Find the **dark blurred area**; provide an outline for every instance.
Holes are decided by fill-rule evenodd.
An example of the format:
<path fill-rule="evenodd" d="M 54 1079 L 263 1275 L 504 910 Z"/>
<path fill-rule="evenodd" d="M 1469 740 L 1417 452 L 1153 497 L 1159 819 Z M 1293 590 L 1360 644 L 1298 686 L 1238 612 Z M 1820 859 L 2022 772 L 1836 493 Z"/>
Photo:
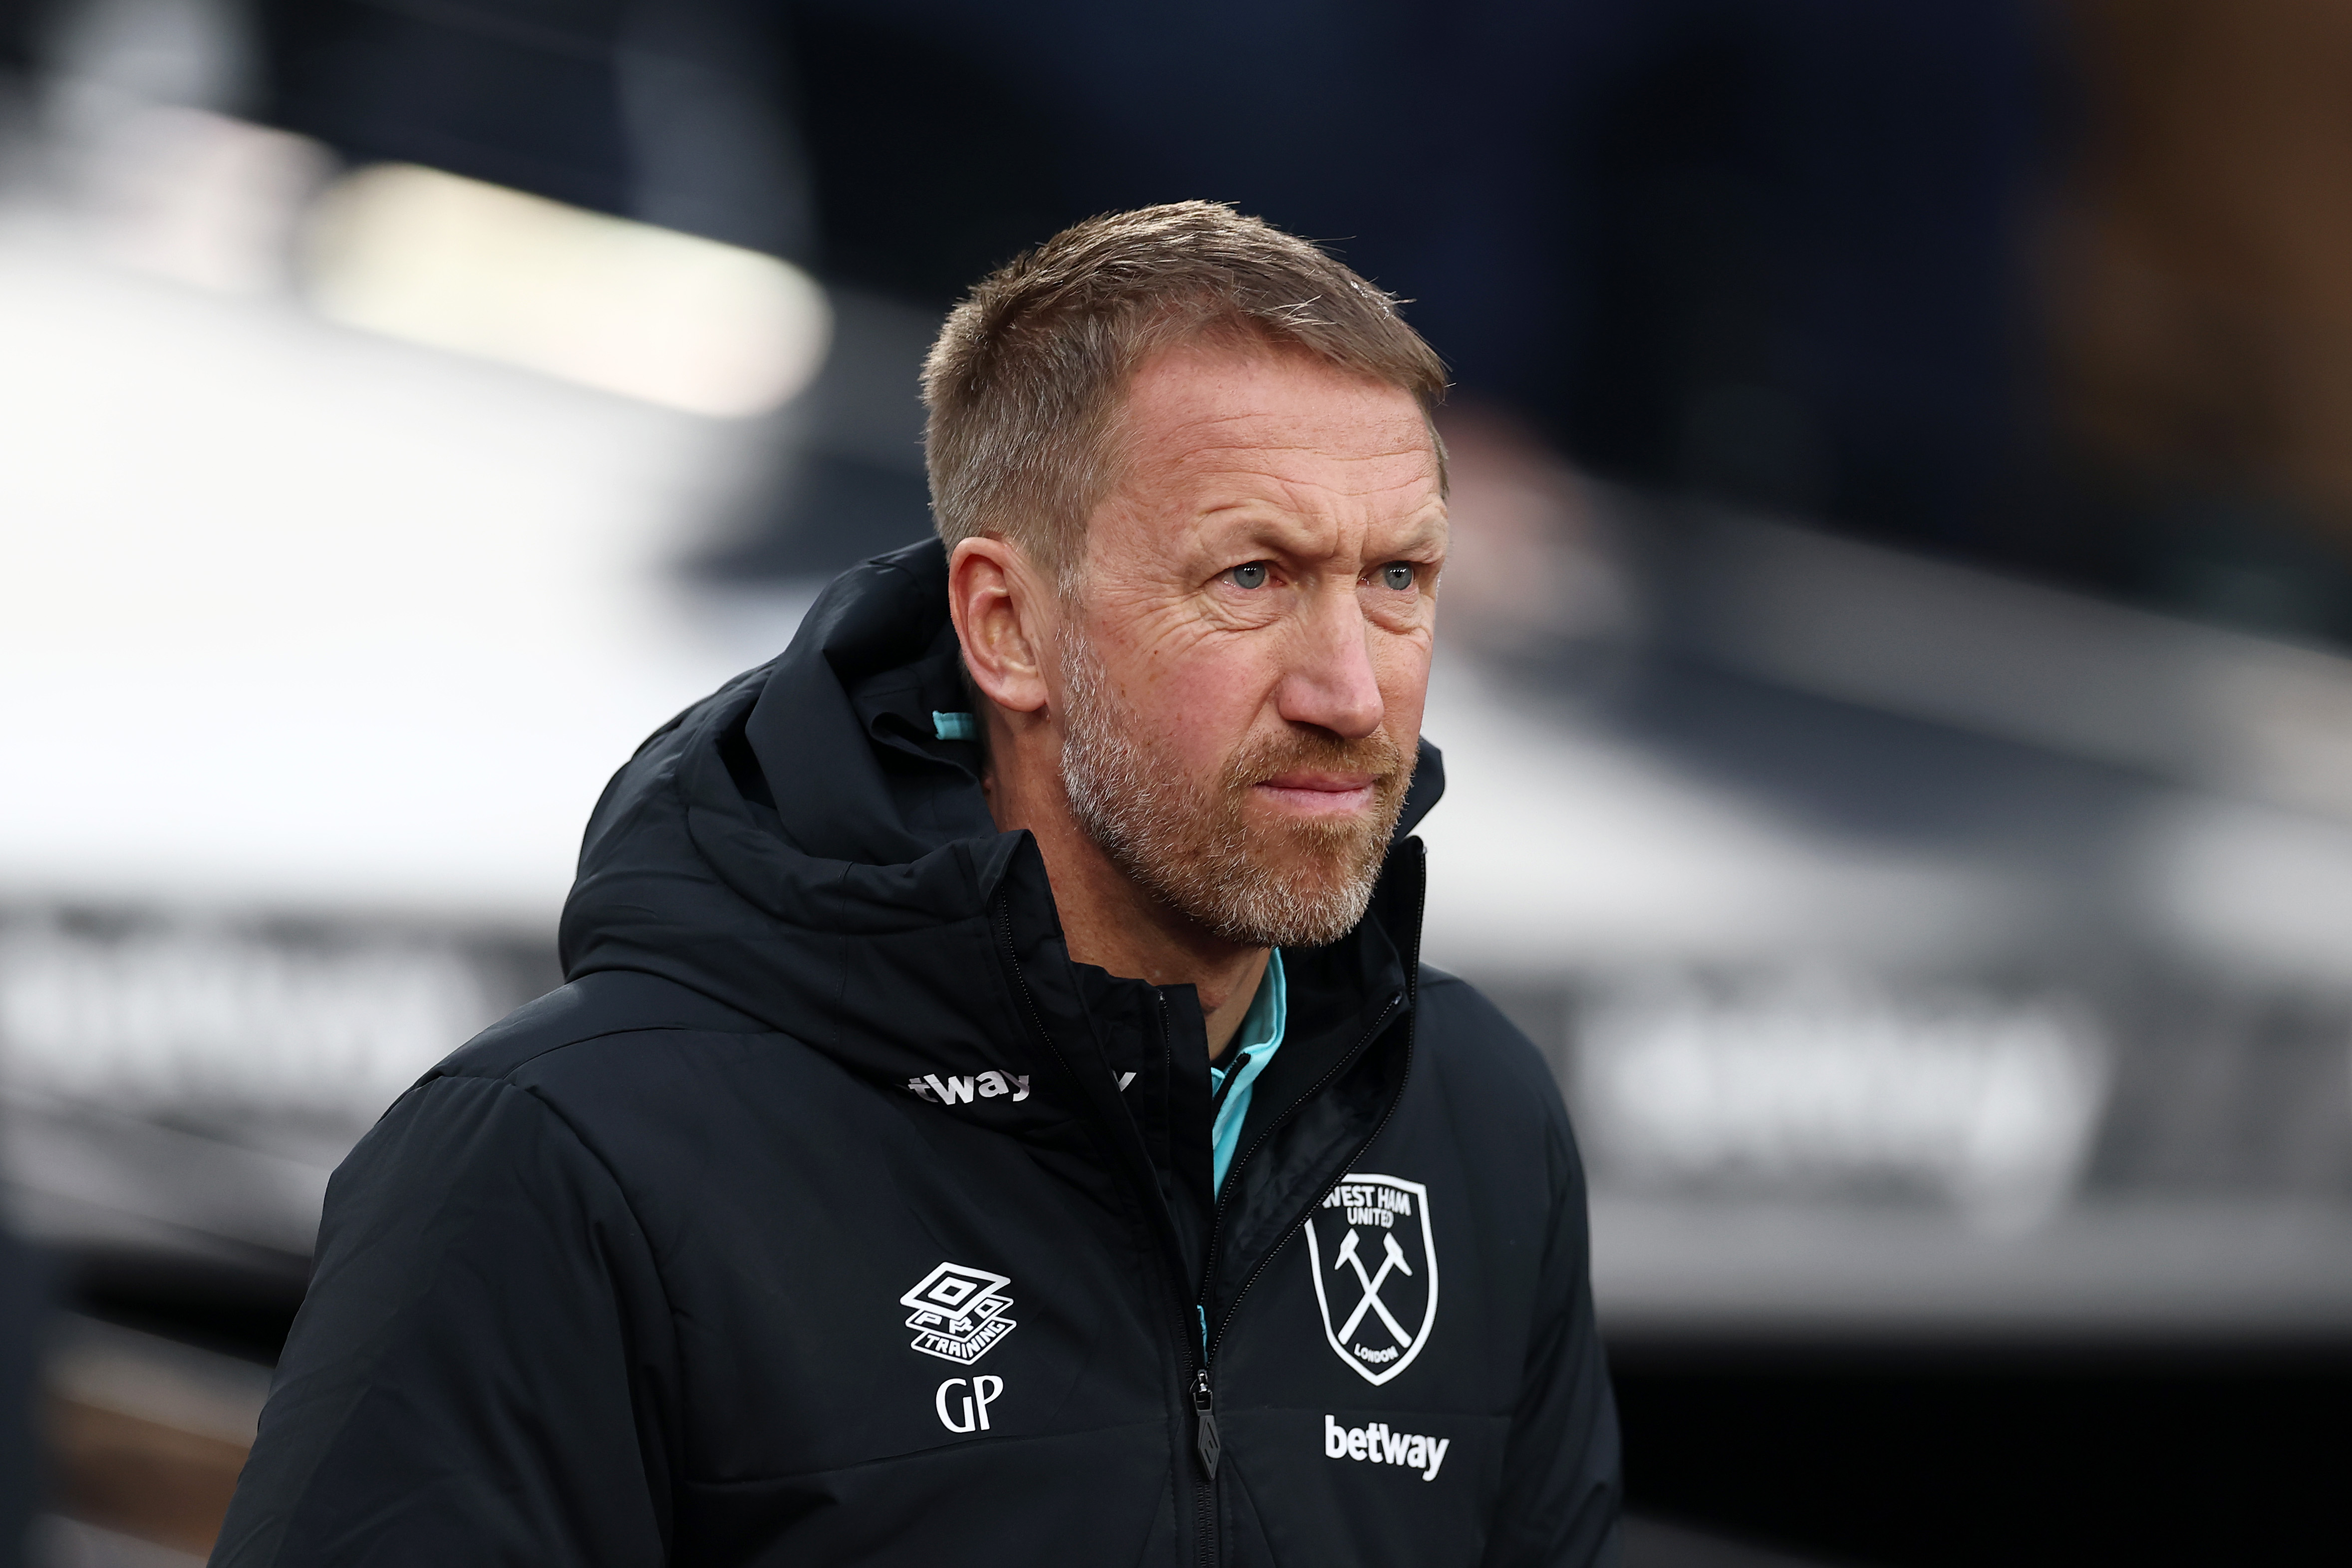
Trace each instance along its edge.
<path fill-rule="evenodd" d="M 1595 1283 L 1626 1427 L 1633 1568 L 2273 1560 L 2326 1554 L 2347 1524 L 2340 1418 L 2352 1390 L 2352 239 L 2341 194 L 2352 160 L 2352 12 L 2284 0 L 1597 0 L 1099 7 L 900 0 L 0 0 L 1 485 L 0 1162 L 32 1260 L 0 1281 L 0 1394 L 38 1358 L 44 1479 L 0 1437 L 0 1511 L 40 1496 L 35 1562 L 163 1564 L 205 1550 L 302 1281 L 327 1172 L 399 1088 L 472 1031 L 552 982 L 551 924 L 588 803 L 642 732 L 784 640 L 824 578 L 928 528 L 914 373 L 942 310 L 986 269 L 1088 213 L 1207 196 L 1321 240 L 1390 290 L 1450 363 L 1454 546 L 1429 727 L 1454 782 L 1432 823 L 1431 957 L 1486 985 L 1556 1064 L 1593 1175 Z"/>
<path fill-rule="evenodd" d="M 1590 0 L 1574 5 L 1141 6 L 752 4 L 404 6 L 348 0 L 274 11 L 265 115 L 362 160 L 411 160 L 784 254 L 835 283 L 939 312 L 975 278 L 1039 237 L 1089 214 L 1198 195 L 1220 199 L 1331 244 L 1363 273 L 1419 302 L 1415 318 L 1449 357 L 1465 406 L 1496 405 L 1595 474 L 1812 517 L 1859 531 L 1980 556 L 2037 548 L 2000 526 L 2037 431 L 2018 396 L 2033 324 L 2023 232 L 2052 172 L 2051 18 L 2018 3 L 1876 6 L 1856 0 Z M 850 454 L 826 454 L 781 501 L 775 528 L 842 565 L 863 555 L 842 517 L 905 500 Z"/>

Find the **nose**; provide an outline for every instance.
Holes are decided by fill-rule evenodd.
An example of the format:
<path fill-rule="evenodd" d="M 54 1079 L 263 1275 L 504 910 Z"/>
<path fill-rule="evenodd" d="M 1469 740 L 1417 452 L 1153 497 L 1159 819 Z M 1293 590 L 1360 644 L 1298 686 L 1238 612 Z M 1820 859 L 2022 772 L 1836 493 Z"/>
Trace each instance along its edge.
<path fill-rule="evenodd" d="M 1290 663 L 1276 692 L 1277 711 L 1289 723 L 1318 727 L 1348 740 L 1372 735 L 1381 726 L 1385 706 L 1371 658 L 1372 629 L 1352 593 L 1317 593 L 1301 615 L 1290 650 Z"/>

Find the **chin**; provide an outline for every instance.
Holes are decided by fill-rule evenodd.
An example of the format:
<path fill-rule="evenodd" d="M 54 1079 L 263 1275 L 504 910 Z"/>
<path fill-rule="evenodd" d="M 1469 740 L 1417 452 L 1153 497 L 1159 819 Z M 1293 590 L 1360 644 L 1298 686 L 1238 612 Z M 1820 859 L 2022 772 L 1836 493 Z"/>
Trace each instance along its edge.
<path fill-rule="evenodd" d="M 1304 846 L 1293 844 L 1251 855 L 1245 871 L 1194 886 L 1194 916 L 1226 936 L 1255 946 L 1296 947 L 1323 946 L 1348 934 L 1361 919 L 1379 873 L 1380 857 L 1367 857 L 1355 844 Z"/>

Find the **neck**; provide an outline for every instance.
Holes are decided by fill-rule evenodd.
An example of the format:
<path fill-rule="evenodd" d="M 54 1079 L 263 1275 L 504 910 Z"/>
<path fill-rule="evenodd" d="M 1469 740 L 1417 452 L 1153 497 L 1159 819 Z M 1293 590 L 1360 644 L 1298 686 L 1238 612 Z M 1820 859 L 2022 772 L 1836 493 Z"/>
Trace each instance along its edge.
<path fill-rule="evenodd" d="M 1016 756 L 1013 766 L 992 767 L 985 789 L 992 814 L 1000 831 L 1028 830 L 1043 853 L 1069 952 L 1075 960 L 1156 986 L 1192 984 L 1200 998 L 1212 1061 L 1223 1058 L 1246 1014 L 1266 968 L 1269 948 L 1232 943 L 1207 931 L 1148 892 L 1121 871 L 1072 817 L 1056 771 L 1020 766 Z"/>

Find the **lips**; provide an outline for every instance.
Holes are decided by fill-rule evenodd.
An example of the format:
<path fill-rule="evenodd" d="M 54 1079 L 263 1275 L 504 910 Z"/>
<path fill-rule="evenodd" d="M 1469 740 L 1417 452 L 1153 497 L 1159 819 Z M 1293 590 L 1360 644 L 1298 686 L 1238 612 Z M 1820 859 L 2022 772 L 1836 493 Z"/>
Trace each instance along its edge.
<path fill-rule="evenodd" d="M 1307 816 L 1345 815 L 1360 811 L 1372 805 L 1380 780 L 1377 775 L 1303 769 L 1287 771 L 1259 781 L 1254 788 L 1272 803 L 1287 811 Z"/>

